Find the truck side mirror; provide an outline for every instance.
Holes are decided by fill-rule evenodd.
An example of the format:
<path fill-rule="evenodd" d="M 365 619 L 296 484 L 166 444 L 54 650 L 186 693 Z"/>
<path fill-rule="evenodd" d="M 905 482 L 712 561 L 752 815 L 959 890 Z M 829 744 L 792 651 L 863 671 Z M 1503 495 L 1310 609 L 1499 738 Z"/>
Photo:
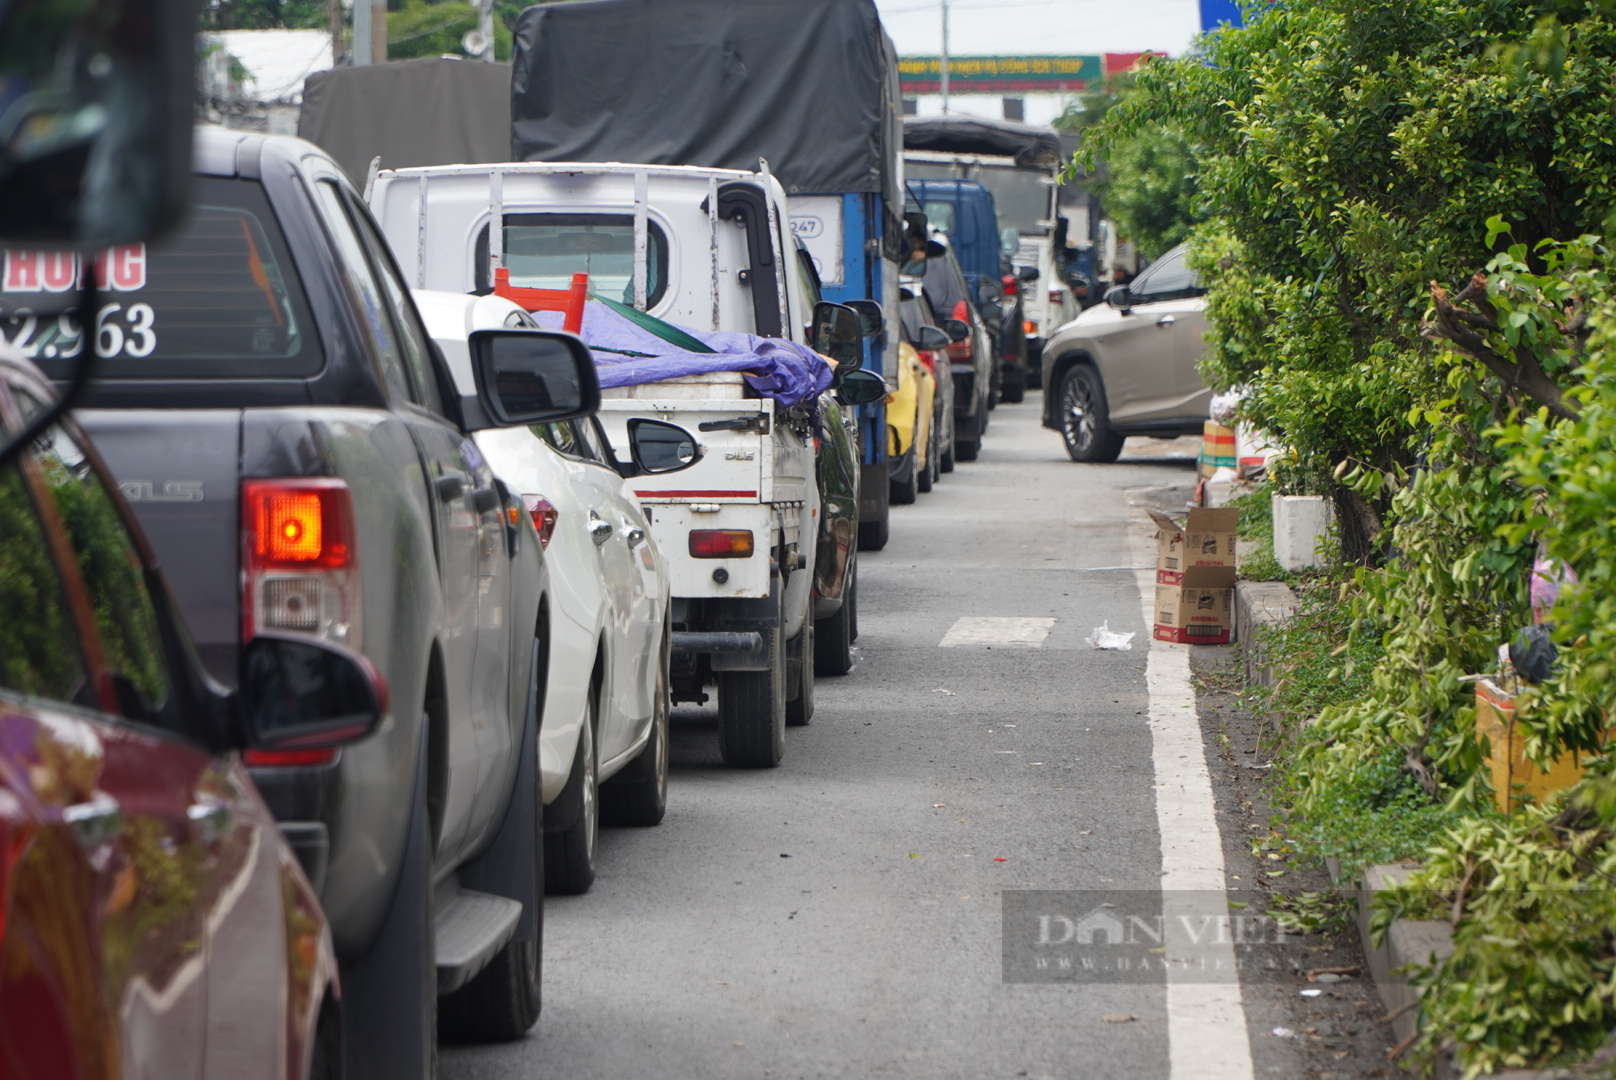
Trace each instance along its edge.
<path fill-rule="evenodd" d="M 1019 281 L 1023 283 L 1030 283 L 1039 280 L 1040 274 L 1038 268 L 1033 266 L 1019 266 L 1016 271 L 1016 276 Z"/>
<path fill-rule="evenodd" d="M 942 321 L 941 328 L 948 337 L 951 343 L 958 343 L 966 341 L 970 337 L 971 331 L 969 323 L 964 320 L 950 318 Z"/>
<path fill-rule="evenodd" d="M 815 349 L 836 361 L 838 374 L 850 373 L 859 369 L 863 361 L 863 329 L 859 314 L 848 306 L 827 301 L 821 301 L 815 305 L 813 319 L 813 337 Z"/>
<path fill-rule="evenodd" d="M 702 459 L 704 453 L 695 438 L 686 430 L 676 425 L 646 418 L 631 418 L 627 423 L 629 445 L 633 463 L 640 475 L 670 473 L 691 467 Z"/>
<path fill-rule="evenodd" d="M 153 239 L 178 219 L 186 207 L 192 164 L 192 132 L 196 70 L 194 5 L 183 0 L 67 0 L 57 4 L 0 3 L 0 172 L 0 242 L 90 251 Z"/>
<path fill-rule="evenodd" d="M 872 403 L 886 396 L 889 391 L 884 379 L 871 371 L 853 371 L 845 375 L 840 381 L 837 391 L 838 400 L 844 405 L 855 406 Z"/>
<path fill-rule="evenodd" d="M 945 350 L 953 341 L 941 328 L 928 324 L 920 326 L 916 337 L 915 348 L 926 351 L 938 351 Z"/>
<path fill-rule="evenodd" d="M 577 337 L 561 332 L 520 329 L 487 329 L 474 331 L 467 337 L 476 387 L 475 399 L 462 399 L 463 426 L 467 431 L 559 421 L 590 415 L 599 408 L 600 390 L 594 362 L 588 347 Z"/>
<path fill-rule="evenodd" d="M 885 317 L 879 303 L 873 300 L 857 299 L 848 301 L 844 304 L 855 311 L 859 317 L 863 337 L 876 337 L 885 331 Z"/>
<path fill-rule="evenodd" d="M 384 679 L 363 655 L 334 644 L 300 636 L 259 633 L 243 649 L 237 695 L 247 746 L 262 750 L 327 749 L 361 739 L 374 731 L 388 711 L 388 690 Z"/>

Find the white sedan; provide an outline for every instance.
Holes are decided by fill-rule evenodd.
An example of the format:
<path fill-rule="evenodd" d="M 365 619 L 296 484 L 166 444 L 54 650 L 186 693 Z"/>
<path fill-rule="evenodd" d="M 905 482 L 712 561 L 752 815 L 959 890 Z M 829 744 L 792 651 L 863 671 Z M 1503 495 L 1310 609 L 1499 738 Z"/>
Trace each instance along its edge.
<path fill-rule="evenodd" d="M 545 872 L 547 892 L 582 893 L 593 883 L 599 822 L 654 826 L 665 814 L 668 747 L 669 584 L 667 562 L 617 468 L 618 460 L 593 416 L 575 421 L 480 431 L 472 438 L 496 476 L 527 506 L 543 545 L 556 609 L 551 613 L 540 755 L 545 811 Z M 521 308 L 505 298 L 418 290 L 412 294 L 431 336 L 443 351 L 461 396 L 475 393 L 467 340 L 472 330 L 537 326 Z M 639 422 L 689 440 L 683 460 L 694 464 L 695 440 L 669 424 Z"/>

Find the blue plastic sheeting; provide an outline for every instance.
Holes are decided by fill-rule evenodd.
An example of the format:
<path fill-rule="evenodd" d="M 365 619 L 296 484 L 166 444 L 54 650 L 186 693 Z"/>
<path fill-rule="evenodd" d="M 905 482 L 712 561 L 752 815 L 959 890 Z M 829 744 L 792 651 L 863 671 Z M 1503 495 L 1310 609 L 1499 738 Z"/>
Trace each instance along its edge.
<path fill-rule="evenodd" d="M 677 377 L 729 371 L 740 372 L 757 392 L 785 408 L 816 397 L 831 385 L 832 371 L 825 359 L 813 350 L 791 341 L 733 332 L 709 332 L 683 327 L 678 328 L 713 349 L 712 353 L 691 352 L 672 345 L 596 301 L 587 302 L 580 337 L 592 349 L 602 389 L 648 384 Z M 544 328 L 559 330 L 564 317 L 560 312 L 533 312 L 534 317 Z"/>

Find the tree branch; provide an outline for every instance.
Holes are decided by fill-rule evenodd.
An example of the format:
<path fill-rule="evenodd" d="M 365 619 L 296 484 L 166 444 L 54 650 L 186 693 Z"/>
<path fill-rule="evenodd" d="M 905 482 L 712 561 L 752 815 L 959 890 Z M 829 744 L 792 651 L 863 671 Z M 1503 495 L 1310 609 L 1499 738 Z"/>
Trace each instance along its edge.
<path fill-rule="evenodd" d="M 1428 339 L 1446 341 L 1454 350 L 1479 362 L 1511 389 L 1524 393 L 1546 407 L 1551 414 L 1561 419 L 1576 419 L 1579 414 L 1565 402 L 1560 386 L 1545 373 L 1532 350 L 1523 344 L 1513 349 L 1513 359 L 1495 350 L 1481 331 L 1496 331 L 1498 327 L 1489 304 L 1477 304 L 1478 311 L 1461 310 L 1460 306 L 1485 297 L 1487 276 L 1479 272 L 1473 275 L 1462 290 L 1451 298 L 1438 282 L 1432 281 L 1430 287 L 1435 307 L 1434 318 L 1422 324 L 1420 334 Z"/>

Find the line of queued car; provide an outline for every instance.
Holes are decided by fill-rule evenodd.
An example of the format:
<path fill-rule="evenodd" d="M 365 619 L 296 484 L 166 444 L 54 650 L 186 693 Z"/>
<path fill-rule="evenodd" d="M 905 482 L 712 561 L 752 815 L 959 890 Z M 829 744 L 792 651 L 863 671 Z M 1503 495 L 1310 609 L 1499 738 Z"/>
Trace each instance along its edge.
<path fill-rule="evenodd" d="M 640 415 L 607 437 L 595 358 L 576 335 L 546 330 L 507 297 L 413 288 L 365 199 L 330 157 L 301 139 L 160 126 L 189 110 L 188 89 L 173 77 L 167 105 L 107 125 L 99 91 L 85 99 L 0 88 L 0 110 L 33 118 L 0 157 L 0 430 L 0 1077 L 431 1077 L 439 1042 L 518 1039 L 540 1015 L 543 894 L 585 892 L 594 880 L 599 824 L 657 825 L 667 809 L 669 700 L 719 671 L 788 723 L 808 722 L 816 667 L 846 673 L 856 621 L 814 579 L 803 627 L 787 643 L 784 620 L 685 633 L 680 667 L 668 560 L 631 482 L 693 468 L 704 454 L 696 433 Z M 791 293 L 789 310 L 818 351 L 842 358 L 825 409 L 892 392 L 892 501 L 906 502 L 977 451 L 995 395 L 993 347 L 975 306 L 950 303 L 960 272 L 940 234 L 901 291 L 901 327 L 866 326 L 854 309 Z M 39 55 L 120 85 L 131 102 L 160 78 L 128 41 L 188 42 L 180 23 L 160 32 L 158 0 Z M 787 582 L 816 542 L 851 552 L 853 536 L 814 536 L 819 483 L 806 479 L 801 541 L 760 551 Z M 856 369 L 862 338 L 901 335 L 897 387 Z M 182 221 L 160 244 L 144 241 L 182 208 L 162 205 L 162 156 L 193 171 Z M 746 754 L 764 766 L 778 762 L 783 729 Z M 820 618 L 847 631 L 814 646 Z M 755 672 L 762 641 L 777 654 Z"/>
<path fill-rule="evenodd" d="M 539 1016 L 543 892 L 584 892 L 593 880 L 598 823 L 656 825 L 667 806 L 670 630 L 667 564 L 625 479 L 683 470 L 701 455 L 690 432 L 649 418 L 630 422 L 627 445 L 613 446 L 593 414 L 601 397 L 590 352 L 573 336 L 543 330 L 506 298 L 411 290 L 362 199 L 330 159 L 302 141 L 199 129 L 191 207 L 182 226 L 160 245 L 123 244 L 99 258 L 9 247 L 0 271 L 7 330 L 0 370 L 0 414 L 13 437 L 50 409 L 52 378 L 72 385 L 76 361 L 91 348 L 102 368 L 73 417 L 55 416 L 0 473 L 0 595 L 11 619 L 0 643 L 0 880 L 6 899 L 0 1059 L 5 1075 L 431 1076 L 438 1038 L 498 1041 L 523 1035 Z M 905 307 L 906 363 L 926 376 L 916 488 L 952 465 L 953 379 L 932 374 L 960 345 L 938 326 L 918 279 Z M 90 298 L 97 315 L 86 327 L 64 305 Z"/>

